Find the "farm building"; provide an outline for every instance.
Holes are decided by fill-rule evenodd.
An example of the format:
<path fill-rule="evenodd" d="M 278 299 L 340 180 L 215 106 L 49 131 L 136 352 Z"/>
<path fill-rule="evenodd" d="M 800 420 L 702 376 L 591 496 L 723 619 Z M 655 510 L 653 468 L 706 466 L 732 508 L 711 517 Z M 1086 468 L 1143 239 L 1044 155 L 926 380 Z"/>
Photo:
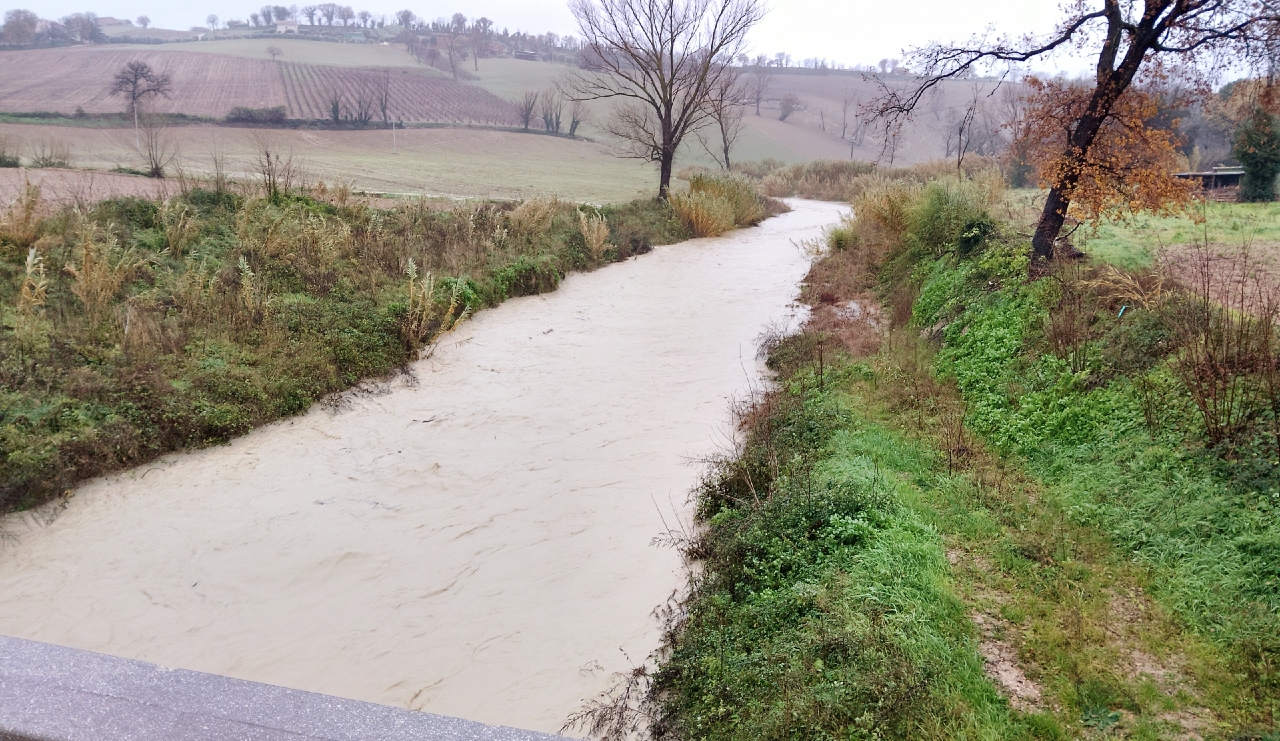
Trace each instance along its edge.
<path fill-rule="evenodd" d="M 276 21 L 276 32 L 282 34 L 298 34 L 299 30 L 299 23 L 295 20 Z"/>

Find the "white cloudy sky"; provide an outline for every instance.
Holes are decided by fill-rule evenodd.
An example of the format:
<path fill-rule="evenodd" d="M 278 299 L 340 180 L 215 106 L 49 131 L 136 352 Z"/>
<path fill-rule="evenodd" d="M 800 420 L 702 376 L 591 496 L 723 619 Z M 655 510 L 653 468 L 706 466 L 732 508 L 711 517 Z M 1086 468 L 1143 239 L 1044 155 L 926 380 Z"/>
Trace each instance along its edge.
<path fill-rule="evenodd" d="M 750 38 L 753 52 L 787 52 L 795 58 L 820 57 L 848 64 L 872 64 L 882 58 L 898 58 L 903 48 L 935 40 L 961 40 L 996 22 L 998 30 L 1013 33 L 1050 30 L 1059 14 L 1058 3 L 1048 0 L 985 0 L 979 3 L 963 3 L 947 0 L 768 0 L 771 10 Z M 422 17 L 435 18 L 461 12 L 470 17 L 488 16 L 500 27 L 536 32 L 576 33 L 576 26 L 564 0 L 344 0 L 355 8 L 388 15 L 407 7 Z M 0 0 L 0 8 L 27 7 L 46 17 L 56 18 L 74 12 L 91 11 L 103 16 L 133 18 L 145 14 L 161 27 L 183 29 L 202 24 L 210 12 L 224 18 L 244 18 L 266 1 L 206 0 L 176 2 L 152 0 L 28 0 L 24 5 L 11 0 Z M 299 0 L 273 0 L 273 4 L 308 4 Z"/>

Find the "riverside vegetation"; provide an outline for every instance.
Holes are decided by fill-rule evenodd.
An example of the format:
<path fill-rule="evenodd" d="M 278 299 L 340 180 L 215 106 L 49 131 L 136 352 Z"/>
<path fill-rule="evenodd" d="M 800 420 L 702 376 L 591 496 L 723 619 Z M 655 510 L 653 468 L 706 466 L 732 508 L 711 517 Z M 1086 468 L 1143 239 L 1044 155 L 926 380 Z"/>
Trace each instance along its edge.
<path fill-rule="evenodd" d="M 426 345 L 470 314 L 511 297 L 553 290 L 569 271 L 590 269 L 693 236 L 707 236 L 759 221 L 772 208 L 744 181 L 703 177 L 671 204 L 650 200 L 597 208 L 541 198 L 517 203 L 469 202 L 443 206 L 423 200 L 380 210 L 352 197 L 346 188 L 290 188 L 284 166 L 267 172 L 262 188 L 238 188 L 221 181 L 191 188 L 163 202 L 129 198 L 76 207 L 53 207 L 32 186 L 0 216 L 0 299 L 4 326 L 0 336 L 0 513 L 33 507 L 93 476 L 141 463 L 165 453 L 223 442 L 264 423 L 303 412 L 326 395 L 404 368 Z"/>
<path fill-rule="evenodd" d="M 683 602 L 667 610 L 667 640 L 653 667 L 639 667 L 574 721 L 608 739 L 646 727 L 651 737 L 695 739 L 1062 738 L 1218 738 L 1275 740 L 1280 697 L 1280 443 L 1275 285 L 1244 252 L 1129 270 L 1086 260 L 1036 266 L 1029 259 L 1029 235 L 998 215 L 1007 204 L 998 175 L 929 179 L 916 170 L 865 174 L 853 200 L 857 219 L 834 229 L 801 294 L 815 312 L 798 335 L 767 335 L 761 351 L 779 378 L 739 407 L 740 444 L 713 464 L 696 494 L 698 531 L 673 538 L 698 564 Z"/>

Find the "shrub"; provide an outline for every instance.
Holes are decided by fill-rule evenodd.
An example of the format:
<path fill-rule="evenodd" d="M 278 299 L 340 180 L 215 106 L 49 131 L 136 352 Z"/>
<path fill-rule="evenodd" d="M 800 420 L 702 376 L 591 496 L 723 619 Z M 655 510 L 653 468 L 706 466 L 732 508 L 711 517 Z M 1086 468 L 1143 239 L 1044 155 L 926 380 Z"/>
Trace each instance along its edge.
<path fill-rule="evenodd" d="M 1263 109 L 1258 107 L 1245 123 L 1241 125 L 1236 134 L 1232 151 L 1233 156 L 1243 164 L 1245 172 L 1239 192 L 1239 200 L 1246 202 L 1268 202 L 1275 199 L 1275 188 L 1277 177 L 1280 172 L 1280 131 L 1275 117 Z"/>
<path fill-rule="evenodd" d="M 268 108 L 255 108 L 236 106 L 225 116 L 225 121 L 229 123 L 240 123 L 260 125 L 281 125 L 287 121 L 288 113 L 286 106 L 279 106 Z"/>
<path fill-rule="evenodd" d="M 729 204 L 733 217 L 734 225 L 740 227 L 758 224 L 768 215 L 765 204 L 753 185 L 744 179 L 725 175 L 714 176 L 705 174 L 696 176 L 690 180 L 690 192 L 701 192 L 710 194 Z"/>
<path fill-rule="evenodd" d="M 731 204 L 711 193 L 704 191 L 691 191 L 685 194 L 672 193 L 669 199 L 671 207 L 686 229 L 696 237 L 708 237 L 721 235 L 734 226 L 733 209 Z"/>
<path fill-rule="evenodd" d="M 0 136 L 0 168 L 13 168 L 20 167 L 21 163 L 20 157 L 16 148 L 7 136 Z"/>

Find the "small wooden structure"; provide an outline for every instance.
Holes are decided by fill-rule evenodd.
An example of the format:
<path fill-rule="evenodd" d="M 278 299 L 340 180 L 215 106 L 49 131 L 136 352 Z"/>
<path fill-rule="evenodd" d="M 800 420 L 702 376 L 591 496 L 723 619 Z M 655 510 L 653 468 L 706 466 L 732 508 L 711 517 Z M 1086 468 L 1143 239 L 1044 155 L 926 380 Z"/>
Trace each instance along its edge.
<path fill-rule="evenodd" d="M 1217 166 L 1208 171 L 1175 173 L 1176 178 L 1199 180 L 1202 188 L 1206 190 L 1228 187 L 1238 187 L 1244 172 L 1243 167 Z"/>
<path fill-rule="evenodd" d="M 1206 199 L 1214 201 L 1231 202 L 1237 200 L 1240 183 L 1244 173 L 1244 169 L 1237 167 L 1217 166 L 1208 171 L 1175 173 L 1175 178 L 1198 181 L 1200 189 Z"/>

